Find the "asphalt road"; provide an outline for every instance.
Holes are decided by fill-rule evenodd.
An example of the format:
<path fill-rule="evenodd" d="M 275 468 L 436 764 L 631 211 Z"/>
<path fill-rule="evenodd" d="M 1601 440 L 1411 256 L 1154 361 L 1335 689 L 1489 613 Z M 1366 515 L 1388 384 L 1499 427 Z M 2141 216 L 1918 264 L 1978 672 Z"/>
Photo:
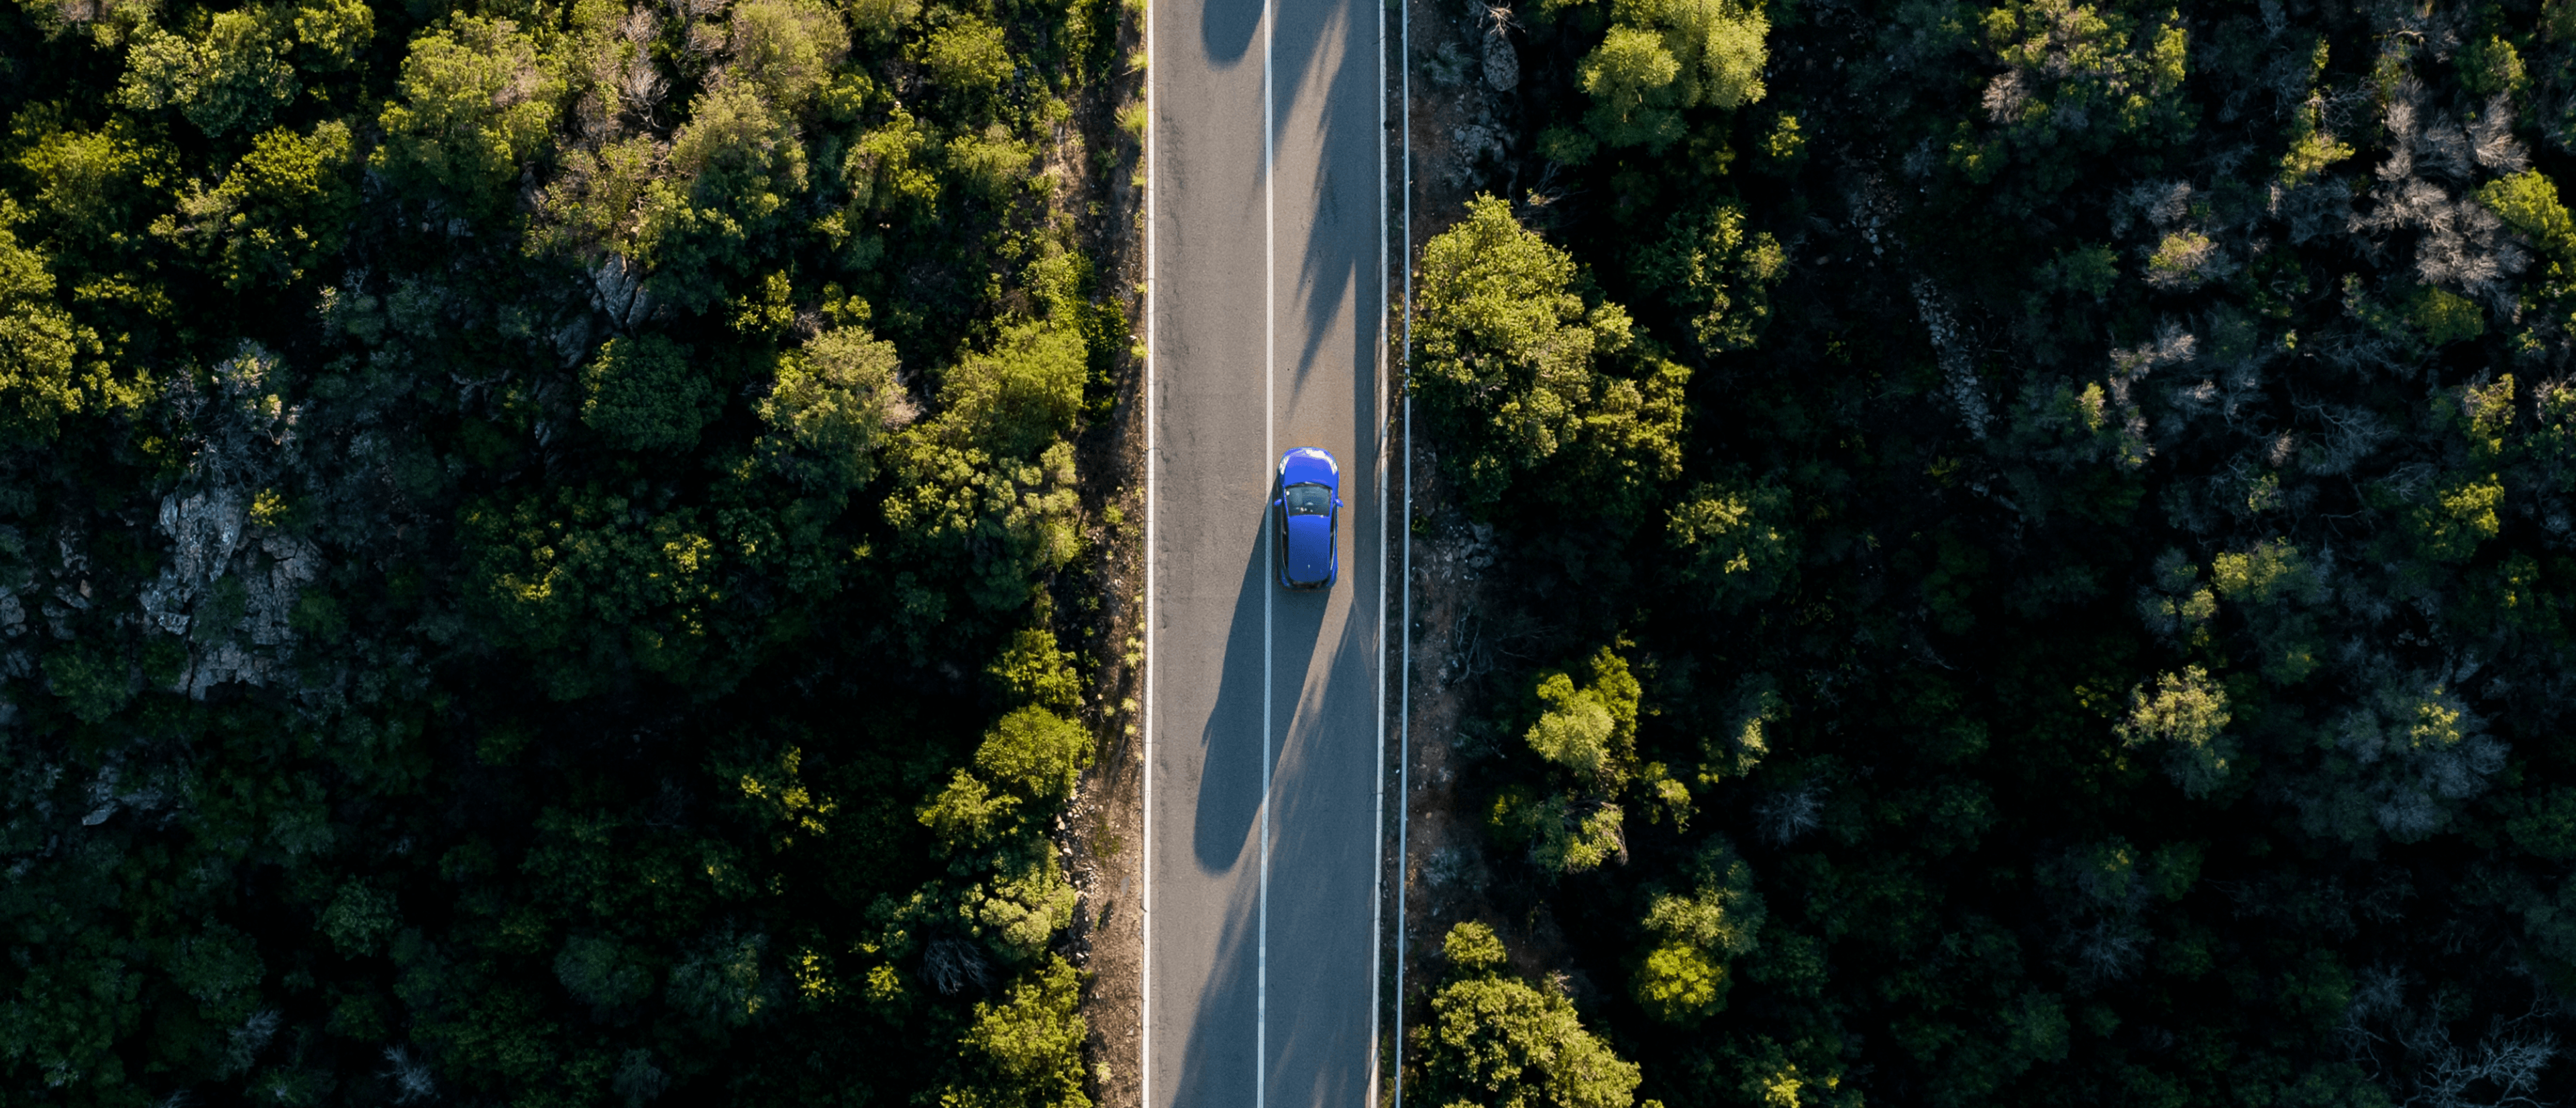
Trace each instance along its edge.
<path fill-rule="evenodd" d="M 1381 704 L 1383 477 L 1381 196 L 1378 8 L 1349 0 L 1155 0 L 1151 7 L 1151 453 L 1145 1097 L 1148 1108 L 1360 1106 L 1373 1102 Z M 1343 472 L 1339 583 L 1327 593 L 1286 593 L 1275 586 L 1265 513 L 1280 451 L 1314 445 L 1333 452 Z"/>

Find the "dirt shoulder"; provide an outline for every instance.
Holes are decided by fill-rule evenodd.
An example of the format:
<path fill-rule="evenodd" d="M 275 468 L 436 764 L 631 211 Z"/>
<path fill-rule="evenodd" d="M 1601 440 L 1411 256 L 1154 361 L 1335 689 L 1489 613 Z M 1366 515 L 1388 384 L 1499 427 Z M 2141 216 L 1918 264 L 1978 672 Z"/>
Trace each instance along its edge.
<path fill-rule="evenodd" d="M 1145 83 L 1142 0 L 1123 0 L 1119 52 L 1124 68 L 1078 109 L 1080 130 L 1116 157 L 1089 158 L 1098 185 L 1088 194 L 1068 194 L 1096 260 L 1100 303 L 1117 305 L 1135 332 L 1129 349 L 1116 360 L 1114 400 L 1080 445 L 1090 562 L 1069 622 L 1083 628 L 1095 678 L 1084 714 L 1098 739 L 1098 755 L 1056 833 L 1080 898 L 1076 919 L 1065 941 L 1070 957 L 1089 975 L 1082 1010 L 1089 1029 L 1090 1089 L 1095 1104 L 1134 1105 L 1142 1100 L 1144 753 L 1142 732 L 1144 603 L 1145 436 L 1143 339 L 1146 256 L 1141 132 Z"/>
<path fill-rule="evenodd" d="M 1458 790 L 1459 753 L 1452 742 L 1469 710 L 1471 682 L 1494 667 L 1508 630 L 1497 625 L 1499 591 L 1487 574 L 1497 561 L 1490 530 L 1467 520 L 1439 475 L 1438 441 L 1415 420 L 1409 447 L 1411 510 L 1407 528 L 1409 612 L 1409 667 L 1397 694 L 1406 713 L 1401 772 L 1404 813 L 1401 888 L 1402 947 L 1398 1026 L 1408 1033 L 1429 1015 L 1428 1000 L 1443 968 L 1438 943 L 1452 923 L 1475 918 L 1496 926 L 1525 967 L 1543 966 L 1562 939 L 1546 917 L 1504 920 L 1483 892 L 1492 885 L 1481 815 Z M 1410 0 L 1410 213 L 1408 257 L 1419 258 L 1426 242 L 1462 217 L 1466 200 L 1490 189 L 1519 200 L 1546 183 L 1518 181 L 1508 154 L 1519 128 L 1514 23 L 1508 12 L 1474 0 Z"/>

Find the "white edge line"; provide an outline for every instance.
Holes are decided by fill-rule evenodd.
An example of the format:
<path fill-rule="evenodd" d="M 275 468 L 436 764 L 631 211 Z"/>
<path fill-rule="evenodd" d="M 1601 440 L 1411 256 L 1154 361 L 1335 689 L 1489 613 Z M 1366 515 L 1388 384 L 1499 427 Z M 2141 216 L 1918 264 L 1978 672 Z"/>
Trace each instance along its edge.
<path fill-rule="evenodd" d="M 1384 554 L 1388 535 L 1386 507 L 1390 485 L 1386 446 L 1388 440 L 1385 398 L 1388 361 L 1385 346 L 1384 310 L 1385 272 L 1389 258 L 1387 246 L 1388 212 L 1385 191 L 1388 180 L 1385 141 L 1386 45 L 1384 0 L 1374 3 L 1377 129 L 1379 263 L 1377 269 L 1381 320 L 1372 381 L 1376 445 L 1375 456 L 1378 545 L 1376 618 L 1379 626 L 1380 657 L 1376 666 L 1375 703 L 1377 714 L 1372 835 L 1382 847 L 1385 809 L 1386 685 L 1385 642 L 1387 595 Z M 1383 1003 L 1378 991 L 1383 985 L 1383 909 L 1385 865 L 1381 861 L 1373 873 L 1367 1104 L 1373 1108 L 1378 1102 L 1381 1074 L 1380 1009 Z"/>
<path fill-rule="evenodd" d="M 1277 590 L 1264 579 L 1263 699 L 1258 867 L 1255 1060 L 1253 1108 L 1265 1108 L 1267 1080 L 1267 932 L 1271 850 L 1273 684 L 1273 608 Z M 1265 479 L 1270 476 L 1275 449 L 1275 127 L 1273 93 L 1273 41 L 1276 15 L 1271 0 L 1263 0 L 1261 17 L 1263 33 L 1262 105 L 1263 109 L 1262 183 L 1264 210 L 1264 367 L 1265 449 L 1263 457 Z M 1265 578 L 1279 554 L 1271 549 L 1271 528 L 1265 511 L 1261 530 Z"/>
<path fill-rule="evenodd" d="M 1404 365 L 1409 375 L 1402 398 L 1405 528 L 1402 534 L 1399 692 L 1398 848 L 1395 996 L 1395 1050 L 1393 1108 L 1403 1108 L 1402 1066 L 1405 963 L 1408 939 L 1406 897 L 1409 857 L 1409 765 L 1411 604 L 1410 571 L 1413 489 L 1411 447 L 1410 343 L 1413 320 L 1413 274 L 1410 237 L 1411 193 L 1410 129 L 1409 0 L 1399 0 L 1399 54 L 1402 214 L 1400 231 L 1404 248 L 1402 318 Z"/>
<path fill-rule="evenodd" d="M 1144 284 L 1146 343 L 1142 403 L 1145 422 L 1144 481 L 1144 600 L 1142 605 L 1144 666 L 1141 746 L 1144 765 L 1141 785 L 1142 837 L 1140 919 L 1139 1091 L 1141 1108 L 1151 1104 L 1152 1059 L 1151 1055 L 1153 854 L 1153 775 L 1157 685 L 1154 662 L 1156 640 L 1155 611 L 1157 423 L 1156 392 L 1158 298 L 1153 284 L 1157 274 L 1155 134 L 1159 131 L 1154 111 L 1155 53 L 1153 48 L 1155 4 L 1146 0 L 1143 34 L 1147 79 L 1143 90 L 1147 124 L 1144 142 L 1146 249 Z"/>

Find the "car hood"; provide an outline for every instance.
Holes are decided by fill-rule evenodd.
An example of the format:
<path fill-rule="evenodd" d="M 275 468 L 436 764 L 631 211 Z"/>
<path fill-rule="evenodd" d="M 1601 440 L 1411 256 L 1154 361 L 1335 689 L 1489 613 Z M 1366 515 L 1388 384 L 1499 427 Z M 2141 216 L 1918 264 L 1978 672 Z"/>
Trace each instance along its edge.
<path fill-rule="evenodd" d="M 1324 457 L 1300 452 L 1292 454 L 1285 459 L 1279 483 L 1283 487 L 1310 482 L 1324 485 L 1338 493 L 1338 476 L 1332 462 Z"/>
<path fill-rule="evenodd" d="M 1331 575 L 1330 543 L 1331 537 L 1331 516 L 1292 516 L 1287 521 L 1287 538 L 1285 556 L 1285 574 L 1290 581 L 1300 583 L 1316 583 L 1328 580 Z"/>

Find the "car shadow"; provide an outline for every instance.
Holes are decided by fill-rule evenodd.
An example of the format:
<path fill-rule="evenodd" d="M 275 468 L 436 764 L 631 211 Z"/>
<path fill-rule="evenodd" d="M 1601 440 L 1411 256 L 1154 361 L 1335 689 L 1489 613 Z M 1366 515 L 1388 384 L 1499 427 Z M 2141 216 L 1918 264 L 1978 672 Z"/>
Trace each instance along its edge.
<path fill-rule="evenodd" d="M 1265 604 L 1270 552 L 1265 505 L 1255 509 L 1257 537 L 1244 570 L 1225 642 L 1219 685 L 1208 720 L 1200 736 L 1200 777 L 1193 831 L 1193 853 L 1202 873 L 1226 873 L 1244 861 L 1261 799 L 1261 753 L 1262 701 L 1265 673 Z"/>
<path fill-rule="evenodd" d="M 1280 590 L 1273 575 L 1267 501 L 1251 506 L 1260 535 L 1245 565 L 1228 634 L 1214 706 L 1201 737 L 1201 771 L 1193 836 L 1194 858 L 1205 873 L 1239 872 L 1246 878 L 1226 908 L 1210 976 L 1202 988 L 1184 1045 L 1182 1070 L 1168 1102 L 1175 1105 L 1233 1106 L 1249 1102 L 1258 1067 L 1252 1054 L 1256 1033 L 1260 922 L 1257 842 L 1262 789 L 1265 722 L 1275 768 L 1282 733 L 1296 714 L 1307 661 L 1321 630 L 1330 593 L 1294 593 Z M 1294 668 L 1296 678 L 1282 682 L 1273 676 L 1281 668 Z M 1296 973 L 1294 966 L 1280 966 L 1279 973 Z"/>

